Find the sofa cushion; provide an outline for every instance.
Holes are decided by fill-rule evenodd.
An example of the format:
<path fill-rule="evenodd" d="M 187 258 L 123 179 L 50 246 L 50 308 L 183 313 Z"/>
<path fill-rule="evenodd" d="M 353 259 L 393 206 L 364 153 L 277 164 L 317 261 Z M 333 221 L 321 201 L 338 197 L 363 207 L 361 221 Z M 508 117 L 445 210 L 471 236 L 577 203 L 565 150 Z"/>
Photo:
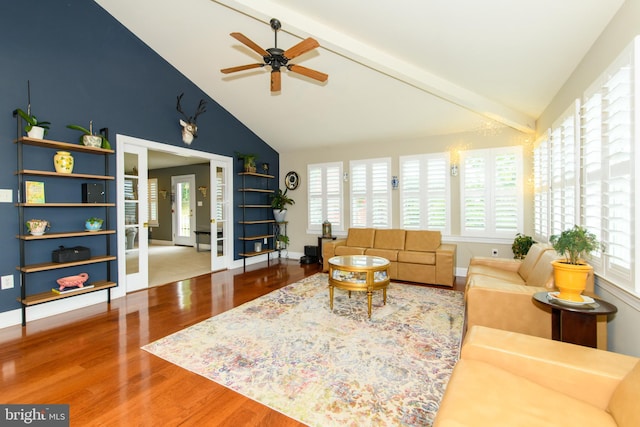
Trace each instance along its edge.
<path fill-rule="evenodd" d="M 367 248 L 361 247 L 341 246 L 337 246 L 335 249 L 335 256 L 352 255 L 364 255 Z"/>
<path fill-rule="evenodd" d="M 379 249 L 389 249 L 400 250 L 404 249 L 405 245 L 405 237 L 406 233 L 405 230 L 395 229 L 378 229 L 375 233 L 374 243 L 373 247 Z"/>
<path fill-rule="evenodd" d="M 348 246 L 364 248 L 369 248 L 373 247 L 375 233 L 375 229 L 371 228 L 350 228 L 348 232 L 347 240 L 346 245 Z"/>
<path fill-rule="evenodd" d="M 638 410 L 638 403 L 640 400 L 640 362 L 638 362 L 632 370 L 628 373 L 615 390 L 612 396 L 607 411 L 613 416 L 619 427 L 629 427 L 640 426 L 640 410 Z"/>
<path fill-rule="evenodd" d="M 492 266 L 482 265 L 470 265 L 468 269 L 467 276 L 468 277 L 467 282 L 469 282 L 470 278 L 476 275 L 480 275 L 504 281 L 508 281 L 516 285 L 524 285 L 525 282 L 518 272 L 511 271 L 498 268 Z"/>
<path fill-rule="evenodd" d="M 524 281 L 527 281 L 529 275 L 537 263 L 541 256 L 544 252 L 550 249 L 549 245 L 544 245 L 540 243 L 535 243 L 537 244 L 532 245 L 522 263 L 519 268 L 518 273 L 523 277 Z"/>
<path fill-rule="evenodd" d="M 393 262 L 398 261 L 398 250 L 392 249 L 383 249 L 373 248 L 371 249 L 366 249 L 365 255 L 381 257 Z"/>
<path fill-rule="evenodd" d="M 551 389 L 547 388 L 485 362 L 474 360 L 462 359 L 457 362 L 435 419 L 434 427 L 453 426 L 592 426 L 604 427 L 616 425 L 614 419 L 605 411 L 587 403 Z"/>
<path fill-rule="evenodd" d="M 543 252 L 535 267 L 528 276 L 525 283 L 529 286 L 544 287 L 551 291 L 554 287 L 553 274 L 553 265 L 550 263 L 559 257 L 556 252 L 552 250 L 548 250 Z"/>
<path fill-rule="evenodd" d="M 398 262 L 419 264 L 436 265 L 436 256 L 435 252 L 428 252 L 406 251 L 398 251 Z"/>
<path fill-rule="evenodd" d="M 418 230 L 406 230 L 405 245 L 404 249 L 408 251 L 434 251 L 440 247 L 441 243 L 441 235 L 440 231 Z"/>

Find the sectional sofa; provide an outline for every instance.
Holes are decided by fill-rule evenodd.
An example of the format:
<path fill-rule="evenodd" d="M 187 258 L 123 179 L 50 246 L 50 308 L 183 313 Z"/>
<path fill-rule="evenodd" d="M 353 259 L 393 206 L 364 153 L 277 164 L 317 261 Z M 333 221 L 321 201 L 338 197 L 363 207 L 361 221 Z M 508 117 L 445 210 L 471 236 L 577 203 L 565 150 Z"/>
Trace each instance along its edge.
<path fill-rule="evenodd" d="M 331 257 L 343 255 L 368 255 L 381 257 L 390 260 L 389 274 L 391 279 L 453 287 L 455 279 L 455 267 L 456 245 L 442 243 L 440 231 L 389 229 L 361 228 L 350 228 L 346 239 L 341 239 L 325 242 L 322 247 L 323 265 L 323 271 L 329 271 L 328 261 Z"/>

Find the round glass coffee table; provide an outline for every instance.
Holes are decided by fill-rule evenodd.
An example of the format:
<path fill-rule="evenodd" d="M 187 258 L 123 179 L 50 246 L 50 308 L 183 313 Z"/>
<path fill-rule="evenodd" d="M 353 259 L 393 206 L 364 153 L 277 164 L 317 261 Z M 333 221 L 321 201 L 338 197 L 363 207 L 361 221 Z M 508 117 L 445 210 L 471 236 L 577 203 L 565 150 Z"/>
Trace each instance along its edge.
<path fill-rule="evenodd" d="M 348 256 L 339 256 L 333 257 L 328 260 L 329 270 L 329 279 L 330 309 L 333 310 L 333 303 L 334 287 L 349 291 L 349 298 L 351 295 L 351 291 L 366 291 L 368 303 L 368 317 L 371 318 L 372 304 L 372 297 L 373 291 L 382 289 L 383 293 L 383 302 L 386 306 L 386 296 L 387 288 L 390 282 L 389 277 L 388 270 L 390 263 L 387 259 L 375 256 L 359 255 L 352 255 Z"/>

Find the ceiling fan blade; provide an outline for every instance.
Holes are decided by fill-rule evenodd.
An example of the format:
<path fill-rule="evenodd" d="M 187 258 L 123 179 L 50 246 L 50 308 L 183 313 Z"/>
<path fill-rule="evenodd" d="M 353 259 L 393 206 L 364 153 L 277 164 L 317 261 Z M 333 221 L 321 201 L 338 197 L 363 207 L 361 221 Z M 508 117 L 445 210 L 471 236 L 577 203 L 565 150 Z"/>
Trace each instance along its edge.
<path fill-rule="evenodd" d="M 291 71 L 305 76 L 319 81 L 324 82 L 328 79 L 328 74 L 323 73 L 309 68 L 298 65 L 291 64 L 287 66 L 287 69 Z"/>
<path fill-rule="evenodd" d="M 237 32 L 235 32 L 230 34 L 231 36 L 247 46 L 262 56 L 269 56 L 269 53 L 254 42 L 242 34 Z"/>
<path fill-rule="evenodd" d="M 312 38 L 308 38 L 288 49 L 282 54 L 289 60 L 320 46 L 316 40 Z"/>
<path fill-rule="evenodd" d="M 281 72 L 278 70 L 272 70 L 271 75 L 271 92 L 277 92 L 281 91 Z"/>
<path fill-rule="evenodd" d="M 258 63 L 259 64 L 252 64 L 233 67 L 222 69 L 220 71 L 225 74 L 256 68 L 262 67 L 266 64 L 262 64 Z"/>

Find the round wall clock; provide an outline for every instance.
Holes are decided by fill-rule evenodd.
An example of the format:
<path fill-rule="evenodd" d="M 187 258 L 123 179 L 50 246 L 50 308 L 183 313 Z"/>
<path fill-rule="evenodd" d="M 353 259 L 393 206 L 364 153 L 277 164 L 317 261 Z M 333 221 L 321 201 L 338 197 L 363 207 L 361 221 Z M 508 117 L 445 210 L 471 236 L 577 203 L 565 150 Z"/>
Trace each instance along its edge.
<path fill-rule="evenodd" d="M 288 172 L 285 178 L 285 183 L 286 187 L 290 190 L 294 190 L 298 187 L 299 183 L 299 177 L 297 173 L 293 171 L 289 172 Z"/>

